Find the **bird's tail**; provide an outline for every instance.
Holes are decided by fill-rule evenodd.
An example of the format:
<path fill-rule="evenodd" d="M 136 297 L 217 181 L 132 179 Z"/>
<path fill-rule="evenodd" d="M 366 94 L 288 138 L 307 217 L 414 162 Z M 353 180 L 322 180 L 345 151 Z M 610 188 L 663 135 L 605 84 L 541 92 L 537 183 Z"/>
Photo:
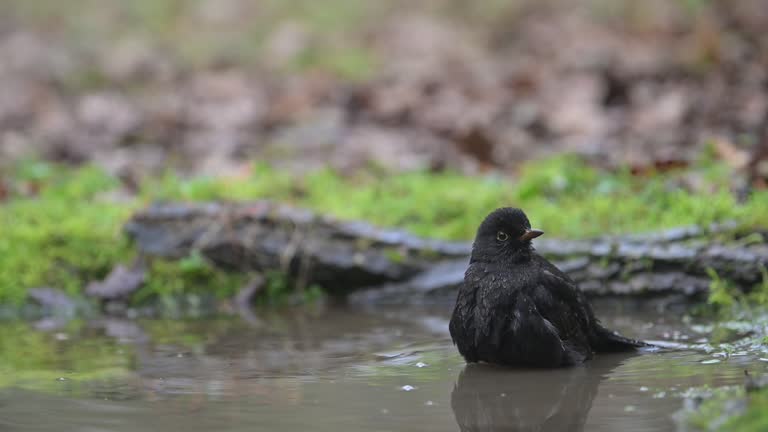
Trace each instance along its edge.
<path fill-rule="evenodd" d="M 643 341 L 627 338 L 605 328 L 598 324 L 591 344 L 593 349 L 597 352 L 614 352 L 629 351 L 634 349 L 654 346 Z"/>

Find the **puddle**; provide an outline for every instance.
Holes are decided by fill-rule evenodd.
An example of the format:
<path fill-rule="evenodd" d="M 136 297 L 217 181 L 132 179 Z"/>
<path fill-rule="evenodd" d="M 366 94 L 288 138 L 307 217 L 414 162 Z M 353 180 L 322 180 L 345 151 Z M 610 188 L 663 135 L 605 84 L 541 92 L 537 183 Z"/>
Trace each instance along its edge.
<path fill-rule="evenodd" d="M 0 323 L 0 430 L 25 431 L 97 430 L 106 431 L 183 430 L 187 432 L 221 430 L 339 431 L 562 430 L 609 431 L 659 431 L 675 429 L 671 415 L 681 407 L 681 395 L 692 386 L 742 384 L 744 368 L 759 374 L 768 368 L 765 352 L 741 348 L 725 357 L 716 350 L 683 351 L 670 349 L 633 355 L 600 355 L 583 367 L 557 370 L 511 369 L 482 365 L 466 366 L 452 345 L 447 330 L 448 308 L 425 308 L 357 310 L 333 308 L 322 311 L 272 311 L 247 322 L 234 317 L 186 321 L 140 321 L 106 320 L 70 324 L 63 328 L 38 330 L 30 323 Z M 634 337 L 703 344 L 705 326 L 680 322 L 681 314 L 640 311 L 612 303 L 596 307 L 605 324 Z"/>

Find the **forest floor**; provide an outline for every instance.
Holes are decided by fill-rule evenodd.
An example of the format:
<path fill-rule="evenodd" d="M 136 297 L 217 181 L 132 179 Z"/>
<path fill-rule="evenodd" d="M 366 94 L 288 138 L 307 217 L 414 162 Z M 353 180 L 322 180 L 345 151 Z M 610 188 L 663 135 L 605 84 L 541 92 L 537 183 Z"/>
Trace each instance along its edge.
<path fill-rule="evenodd" d="M 472 5 L 450 0 L 375 3 L 334 0 L 321 5 L 305 0 L 251 2 L 243 0 L 79 1 L 77 14 L 67 5 L 42 1 L 8 0 L 0 26 L 0 160 L 4 166 L 28 157 L 73 163 L 93 162 L 133 187 L 146 175 L 171 171 L 192 175 L 236 172 L 256 159 L 297 174 L 328 167 L 342 174 L 373 170 L 396 172 L 449 170 L 466 174 L 496 173 L 513 179 L 523 162 L 565 152 L 578 154 L 600 169 L 627 168 L 637 173 L 688 166 L 708 147 L 737 173 L 735 187 L 764 186 L 767 171 L 765 133 L 768 123 L 768 41 L 763 31 L 768 18 L 762 1 L 606 1 L 602 0 L 493 2 Z"/>

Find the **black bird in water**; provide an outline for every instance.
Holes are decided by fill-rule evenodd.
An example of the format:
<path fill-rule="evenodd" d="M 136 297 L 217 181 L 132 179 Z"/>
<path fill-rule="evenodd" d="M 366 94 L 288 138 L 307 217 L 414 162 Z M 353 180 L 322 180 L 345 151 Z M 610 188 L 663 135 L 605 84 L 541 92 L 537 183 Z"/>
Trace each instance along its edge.
<path fill-rule="evenodd" d="M 467 362 L 477 362 L 544 367 L 561 367 L 579 364 L 591 358 L 594 352 L 619 352 L 649 345 L 643 342 L 626 338 L 603 327 L 595 317 L 591 307 L 583 293 L 570 278 L 535 251 L 530 241 L 544 233 L 532 228 L 523 210 L 512 208 L 500 208 L 488 215 L 478 229 L 469 264 L 449 326 L 452 339 Z"/>

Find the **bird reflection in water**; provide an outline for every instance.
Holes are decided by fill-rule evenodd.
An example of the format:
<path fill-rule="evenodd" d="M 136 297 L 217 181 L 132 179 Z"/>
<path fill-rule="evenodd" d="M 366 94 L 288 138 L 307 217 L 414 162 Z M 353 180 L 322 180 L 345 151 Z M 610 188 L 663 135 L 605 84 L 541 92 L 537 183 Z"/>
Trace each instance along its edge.
<path fill-rule="evenodd" d="M 469 364 L 461 371 L 451 396 L 451 404 L 461 432 L 498 431 L 583 431 L 589 413 L 601 382 L 631 354 L 613 354 L 603 356 L 586 365 L 564 369 L 514 369 L 486 364 Z"/>

